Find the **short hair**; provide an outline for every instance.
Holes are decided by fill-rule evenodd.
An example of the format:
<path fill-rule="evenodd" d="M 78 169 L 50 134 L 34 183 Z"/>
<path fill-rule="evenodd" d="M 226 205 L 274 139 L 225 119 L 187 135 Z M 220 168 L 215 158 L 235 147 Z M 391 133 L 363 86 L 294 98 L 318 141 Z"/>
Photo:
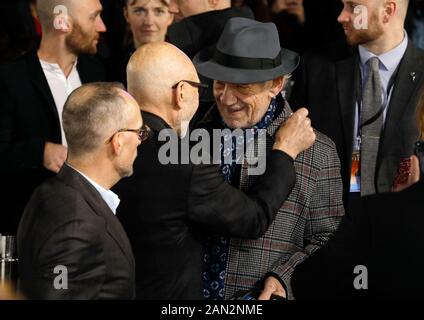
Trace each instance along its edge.
<path fill-rule="evenodd" d="M 123 85 L 119 83 L 112 83 L 98 82 L 84 85 L 73 91 L 65 103 L 62 115 L 62 119 L 63 127 L 68 145 L 69 152 L 75 156 L 79 156 L 91 153 L 99 149 L 106 141 L 109 136 L 120 129 L 126 127 L 131 116 L 131 111 L 122 95 Z"/>
<path fill-rule="evenodd" d="M 69 14 L 70 1 L 50 0 L 38 0 L 36 3 L 36 9 L 39 21 L 45 31 L 54 29 L 54 20 L 56 16 L 54 12 L 56 7 L 61 6 L 65 6 L 67 9 Z"/>

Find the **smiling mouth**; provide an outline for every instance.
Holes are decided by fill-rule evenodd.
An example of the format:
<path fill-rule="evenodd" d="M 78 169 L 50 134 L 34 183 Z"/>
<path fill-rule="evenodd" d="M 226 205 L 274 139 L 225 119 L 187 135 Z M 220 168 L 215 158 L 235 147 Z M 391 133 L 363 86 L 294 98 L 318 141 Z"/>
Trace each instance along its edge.
<path fill-rule="evenodd" d="M 245 108 L 241 107 L 231 107 L 233 108 L 228 108 L 228 113 L 231 114 L 235 114 L 242 111 Z"/>

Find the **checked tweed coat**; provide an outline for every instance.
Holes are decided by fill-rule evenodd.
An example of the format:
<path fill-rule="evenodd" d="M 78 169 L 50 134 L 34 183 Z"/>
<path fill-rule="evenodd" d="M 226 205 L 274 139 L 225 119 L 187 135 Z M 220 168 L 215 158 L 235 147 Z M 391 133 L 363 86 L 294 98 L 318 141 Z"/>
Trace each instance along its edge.
<path fill-rule="evenodd" d="M 295 267 L 307 258 L 313 252 L 325 244 L 337 228 L 344 213 L 342 198 L 342 182 L 340 172 L 340 164 L 335 146 L 331 139 L 316 131 L 317 139 L 313 146 L 298 156 L 295 163 L 297 181 L 289 197 L 280 209 L 275 219 L 264 236 L 256 240 L 246 240 L 231 238 L 229 246 L 225 284 L 225 297 L 229 300 L 238 290 L 245 289 L 260 288 L 261 281 L 269 273 L 276 274 L 285 285 L 287 293 L 289 299 L 294 299 L 290 284 L 291 276 Z M 288 117 L 291 112 L 290 106 L 286 103 L 283 111 L 267 130 L 267 152 L 272 149 L 274 134 L 282 122 Z M 240 188 L 248 191 L 256 176 L 246 174 L 248 166 L 245 162 L 241 169 L 240 182 Z M 247 149 L 245 157 L 253 153 Z M 262 140 L 257 138 L 258 144 Z"/>

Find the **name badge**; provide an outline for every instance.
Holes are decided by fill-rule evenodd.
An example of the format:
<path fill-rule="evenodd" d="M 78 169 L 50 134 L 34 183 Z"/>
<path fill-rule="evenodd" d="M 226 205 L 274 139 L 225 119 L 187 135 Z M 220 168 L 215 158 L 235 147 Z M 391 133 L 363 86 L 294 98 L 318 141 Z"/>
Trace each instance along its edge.
<path fill-rule="evenodd" d="M 351 180 L 350 178 L 350 192 L 360 192 L 361 188 L 360 179 L 360 152 L 358 151 L 354 151 L 352 155 Z"/>

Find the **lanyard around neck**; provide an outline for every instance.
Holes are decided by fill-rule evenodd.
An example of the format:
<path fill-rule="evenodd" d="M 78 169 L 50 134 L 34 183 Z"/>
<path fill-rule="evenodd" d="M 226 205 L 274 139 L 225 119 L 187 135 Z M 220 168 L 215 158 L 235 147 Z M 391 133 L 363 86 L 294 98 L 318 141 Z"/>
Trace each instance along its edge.
<path fill-rule="evenodd" d="M 363 95 L 362 84 L 363 82 L 361 69 L 358 63 L 359 68 L 357 68 L 355 80 L 355 85 L 356 99 L 359 119 L 358 124 L 358 130 L 357 132 L 360 137 L 361 131 L 363 127 L 373 123 L 382 115 L 389 105 L 389 100 L 390 94 L 394 86 L 399 69 L 400 63 L 397 67 L 393 73 L 390 79 L 387 87 L 386 94 L 387 99 L 386 104 L 382 104 L 378 112 L 367 120 L 361 123 L 361 116 Z M 370 75 L 371 69 L 368 65 L 369 71 Z"/>

